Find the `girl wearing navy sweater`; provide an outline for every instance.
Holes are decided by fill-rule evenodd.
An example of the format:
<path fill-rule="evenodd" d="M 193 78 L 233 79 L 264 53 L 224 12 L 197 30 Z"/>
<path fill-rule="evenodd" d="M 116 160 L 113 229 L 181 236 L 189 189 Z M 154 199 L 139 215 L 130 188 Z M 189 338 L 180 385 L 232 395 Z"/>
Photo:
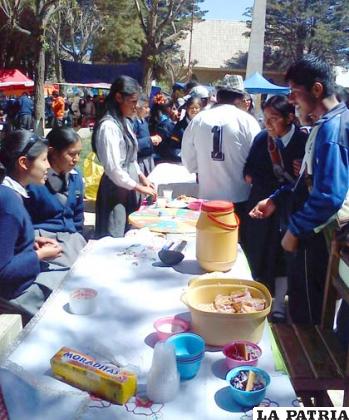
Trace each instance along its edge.
<path fill-rule="evenodd" d="M 75 261 L 86 242 L 82 235 L 84 217 L 83 196 L 83 182 L 81 174 L 74 168 L 79 161 L 82 145 L 80 137 L 72 128 L 64 127 L 56 127 L 46 136 L 49 143 L 48 158 L 51 168 L 48 169 L 47 178 L 45 185 L 29 185 L 27 189 L 30 199 L 26 201 L 26 207 L 32 219 L 37 237 L 48 237 L 57 241 L 63 250 L 60 256 L 50 263 L 52 267 L 57 266 L 70 268 Z"/>
<path fill-rule="evenodd" d="M 55 258 L 61 253 L 61 248 L 56 241 L 45 237 L 34 239 L 34 231 L 30 217 L 23 203 L 28 197 L 26 189 L 29 183 L 44 183 L 46 178 L 49 165 L 47 157 L 47 146 L 45 140 L 26 130 L 18 130 L 9 134 L 2 142 L 0 152 L 0 160 L 6 171 L 6 175 L 0 188 L 0 297 L 4 300 L 9 301 L 9 305 L 19 308 L 21 313 L 30 317 L 38 310 L 54 288 L 61 282 L 64 273 L 58 272 L 40 273 L 42 261 Z"/>
<path fill-rule="evenodd" d="M 295 116 L 294 106 L 289 103 L 286 96 L 278 95 L 270 98 L 264 105 L 263 110 L 266 129 L 259 133 L 255 138 L 249 153 L 244 170 L 245 180 L 252 186 L 246 209 L 250 211 L 262 198 L 271 194 L 279 187 L 285 185 L 293 186 L 296 182 L 298 162 L 303 158 L 307 135 L 299 130 L 293 123 Z M 246 236 L 245 252 L 250 265 L 253 277 L 267 285 L 270 289 L 275 291 L 275 297 L 272 310 L 272 322 L 284 322 L 286 318 L 284 301 L 287 290 L 287 261 L 281 246 L 282 232 L 287 224 L 289 209 L 285 208 L 267 219 L 258 220 L 248 217 L 245 224 Z M 292 203 L 292 206 L 298 206 L 298 203 Z"/>

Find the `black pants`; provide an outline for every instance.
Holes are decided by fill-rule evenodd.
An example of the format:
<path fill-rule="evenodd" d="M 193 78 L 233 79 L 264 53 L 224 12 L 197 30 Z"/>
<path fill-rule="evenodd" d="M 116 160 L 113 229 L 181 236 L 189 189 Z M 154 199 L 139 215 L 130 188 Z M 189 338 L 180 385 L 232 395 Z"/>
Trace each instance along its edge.
<path fill-rule="evenodd" d="M 316 324 L 320 324 L 324 290 L 328 261 L 328 251 L 323 233 L 320 232 L 308 238 L 300 240 L 300 245 L 298 251 L 292 254 L 288 254 L 288 262 L 287 266 L 288 276 L 289 311 L 292 322 L 297 323 Z"/>

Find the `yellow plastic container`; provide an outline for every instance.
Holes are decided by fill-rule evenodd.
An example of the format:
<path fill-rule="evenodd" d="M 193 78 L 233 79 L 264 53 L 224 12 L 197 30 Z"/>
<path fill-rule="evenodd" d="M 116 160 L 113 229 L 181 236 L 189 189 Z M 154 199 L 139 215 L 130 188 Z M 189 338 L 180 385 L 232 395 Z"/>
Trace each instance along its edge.
<path fill-rule="evenodd" d="M 234 212 L 234 207 L 231 202 L 223 201 L 210 201 L 202 204 L 201 212 L 196 227 L 196 257 L 199 264 L 203 269 L 210 272 L 215 271 L 226 271 L 230 270 L 237 256 L 238 231 L 238 220 Z"/>
<path fill-rule="evenodd" d="M 194 332 L 203 337 L 207 344 L 217 346 L 222 346 L 233 340 L 246 340 L 258 343 L 262 336 L 266 317 L 270 311 L 272 299 L 268 289 L 262 284 L 251 280 L 230 279 L 222 278 L 220 279 L 194 279 L 189 283 L 189 287 L 182 296 L 182 300 L 190 309 L 192 321 L 191 327 Z M 233 292 L 236 292 L 248 289 L 253 297 L 266 299 L 266 308 L 262 311 L 250 313 L 234 313 L 236 314 L 210 312 L 200 309 L 200 304 L 207 304 L 212 303 L 218 294 L 229 295 Z"/>

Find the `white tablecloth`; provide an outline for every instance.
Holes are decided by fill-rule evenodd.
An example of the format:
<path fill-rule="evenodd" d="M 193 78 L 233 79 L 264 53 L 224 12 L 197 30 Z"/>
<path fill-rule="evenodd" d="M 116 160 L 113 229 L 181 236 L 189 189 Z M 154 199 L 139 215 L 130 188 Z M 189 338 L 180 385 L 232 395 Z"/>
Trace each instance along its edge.
<path fill-rule="evenodd" d="M 196 175 L 189 173 L 187 169 L 183 166 L 179 164 L 161 163 L 156 166 L 149 176 L 150 181 L 156 184 L 158 188 L 158 192 L 161 197 L 163 190 L 168 189 L 173 190 L 173 198 L 175 198 L 179 195 L 186 194 L 184 195 L 190 196 L 197 197 L 198 191 L 198 185 L 196 182 Z"/>
<path fill-rule="evenodd" d="M 135 365 L 139 368 L 139 381 L 138 395 L 123 406 L 112 405 L 97 399 L 88 399 L 82 419 L 142 419 L 144 415 L 151 419 L 213 420 L 239 418 L 244 414 L 241 408 L 233 405 L 225 378 L 226 371 L 221 351 L 206 351 L 199 373 L 194 379 L 181 383 L 180 391 L 175 400 L 165 404 L 152 404 L 143 398 L 147 373 L 151 364 L 155 335 L 152 324 L 159 317 L 189 312 L 180 297 L 190 278 L 202 272 L 194 258 L 194 238 L 185 251 L 186 257 L 175 269 L 160 266 L 156 253 L 161 240 L 137 230 L 134 237 L 119 239 L 105 238 L 92 244 L 81 256 L 72 269 L 62 288 L 47 303 L 39 314 L 26 329 L 8 359 L 34 375 L 50 389 L 65 391 L 73 388 L 51 377 L 49 360 L 63 345 L 85 352 L 102 355 L 104 360 L 112 358 Z M 271 379 L 263 404 L 275 406 L 292 406 L 296 398 L 288 377 L 275 371 L 269 342 L 268 329 L 266 328 L 261 344 L 263 354 L 258 365 L 269 372 Z M 98 309 L 91 315 L 74 315 L 69 312 L 68 301 L 70 292 L 76 287 L 92 287 L 98 291 Z M 237 278 L 249 278 L 250 274 L 241 250 L 230 274 Z M 50 420 L 61 419 L 59 407 L 53 406 Z M 252 417 L 252 410 L 246 414 Z"/>

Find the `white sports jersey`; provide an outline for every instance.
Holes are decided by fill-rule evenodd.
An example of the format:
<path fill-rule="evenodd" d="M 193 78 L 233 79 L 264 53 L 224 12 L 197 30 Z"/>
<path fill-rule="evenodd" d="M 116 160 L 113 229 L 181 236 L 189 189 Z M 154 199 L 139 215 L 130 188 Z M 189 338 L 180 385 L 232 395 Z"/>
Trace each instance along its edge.
<path fill-rule="evenodd" d="M 236 203 L 248 200 L 250 186 L 243 180 L 243 169 L 254 138 L 260 131 L 258 123 L 252 116 L 232 105 L 218 105 L 208 110 L 200 112 L 191 122 L 185 131 L 182 142 L 182 161 L 185 167 L 191 172 L 198 173 L 199 181 L 199 197 L 212 200 L 228 200 Z"/>

